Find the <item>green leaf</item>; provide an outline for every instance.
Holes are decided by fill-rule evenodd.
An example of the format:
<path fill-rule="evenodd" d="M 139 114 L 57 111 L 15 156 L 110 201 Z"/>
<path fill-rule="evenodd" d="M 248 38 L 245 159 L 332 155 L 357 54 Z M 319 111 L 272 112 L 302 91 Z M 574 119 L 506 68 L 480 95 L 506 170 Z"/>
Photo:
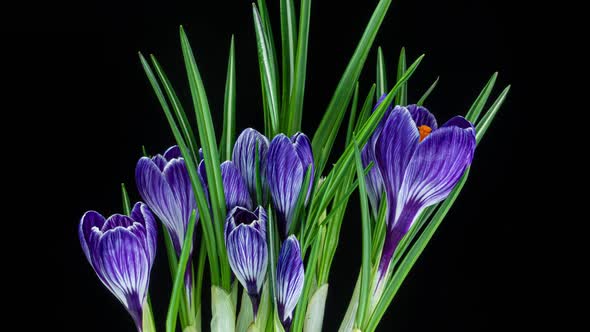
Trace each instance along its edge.
<path fill-rule="evenodd" d="M 281 30 L 282 52 L 282 84 L 281 121 L 286 127 L 288 112 L 289 114 L 289 100 L 293 89 L 295 74 L 295 69 L 297 34 L 296 36 L 297 24 L 295 15 L 295 9 L 293 0 L 280 0 L 280 14 Z"/>
<path fill-rule="evenodd" d="M 473 123 L 477 123 L 479 117 L 481 112 L 485 106 L 486 103 L 492 91 L 496 81 L 498 74 L 496 71 L 491 77 L 478 96 L 470 108 L 465 117 L 469 121 Z"/>
<path fill-rule="evenodd" d="M 397 73 L 397 81 L 399 81 L 405 72 L 406 70 L 406 58 L 405 49 L 406 48 L 402 47 L 399 58 L 398 62 Z M 399 92 L 396 97 L 396 104 L 399 105 L 407 105 L 407 82 L 405 82 L 401 87 Z"/>
<path fill-rule="evenodd" d="M 272 137 L 279 132 L 279 109 L 277 92 L 275 88 L 276 84 L 272 61 L 270 53 L 268 49 L 268 41 L 266 37 L 265 30 L 259 13 L 254 3 L 253 6 L 253 12 L 256 36 L 257 41 L 259 64 L 263 91 L 263 95 L 265 99 L 265 110 L 267 119 L 270 121 L 270 128 L 271 132 L 266 132 L 267 136 Z"/>
<path fill-rule="evenodd" d="M 360 198 L 362 219 L 361 223 L 362 227 L 362 252 L 361 275 L 361 282 L 359 302 L 356 318 L 356 326 L 361 326 L 364 320 L 369 297 L 371 281 L 371 227 L 370 212 L 368 204 L 368 198 L 366 188 L 364 169 L 362 165 L 362 161 L 359 148 L 355 138 L 354 146 L 355 154 L 357 176 L 359 184 L 359 194 Z"/>
<path fill-rule="evenodd" d="M 373 84 L 370 91 L 369 92 L 366 97 L 361 109 L 354 131 L 358 131 L 365 123 L 370 115 L 374 105 L 373 99 L 375 95 L 376 89 L 376 84 Z M 350 141 L 349 143 L 346 145 L 350 145 Z"/>
<path fill-rule="evenodd" d="M 508 94 L 511 87 L 512 86 L 508 85 L 494 102 L 484 116 L 481 121 L 477 124 L 476 129 L 476 139 L 478 143 L 482 139 L 486 132 L 506 98 Z"/>
<path fill-rule="evenodd" d="M 189 149 L 178 127 L 158 82 L 150 66 L 141 53 L 138 54 L 143 68 L 156 96 L 160 103 L 178 146 L 185 160 L 197 202 L 197 205 L 200 212 L 200 217 L 209 260 L 211 282 L 215 284 L 219 283 L 220 276 L 218 259 L 216 251 L 213 225 L 209 209 L 209 205 L 204 193 L 200 179 L 196 171 L 196 167 L 192 152 Z"/>
<path fill-rule="evenodd" d="M 227 259 L 227 255 L 223 238 L 223 228 L 226 212 L 226 206 L 221 176 L 220 163 L 217 147 L 217 142 L 206 95 L 203 83 L 187 36 L 181 25 L 180 30 L 181 44 L 197 121 L 197 125 L 205 163 L 207 176 L 208 188 L 210 195 L 211 210 L 213 211 L 214 220 L 215 240 L 217 247 L 221 271 L 221 287 L 227 290 L 230 290 L 230 281 L 231 273 Z M 200 207 L 198 211 L 202 211 Z"/>
<path fill-rule="evenodd" d="M 307 61 L 309 33 L 310 19 L 311 0 L 302 0 L 301 2 L 299 26 L 299 30 L 297 40 L 298 44 L 297 49 L 293 87 L 289 104 L 287 127 L 286 133 L 289 136 L 301 130 L 301 123 L 304 100 L 305 83 L 306 79 Z"/>
<path fill-rule="evenodd" d="M 232 156 L 232 150 L 235 138 L 235 133 L 236 127 L 235 123 L 236 103 L 236 82 L 235 59 L 235 51 L 234 36 L 232 35 L 230 46 L 230 51 L 228 59 L 228 64 L 225 89 L 224 102 L 224 121 L 221 144 L 220 145 L 220 155 L 223 160 L 231 160 Z"/>
<path fill-rule="evenodd" d="M 391 0 L 380 0 L 346 69 L 342 76 L 322 119 L 313 137 L 312 146 L 314 153 L 316 170 L 316 174 L 322 174 L 341 124 L 347 106 L 352 95 L 355 84 L 359 77 L 379 28 L 391 3 Z"/>
<path fill-rule="evenodd" d="M 125 215 L 130 216 L 131 210 L 131 205 L 129 197 L 124 183 L 121 183 L 122 199 L 123 210 Z"/>
<path fill-rule="evenodd" d="M 274 35 L 272 31 L 272 26 L 269 15 L 265 0 L 258 0 L 258 6 L 262 24 L 264 28 L 264 32 L 265 38 L 267 42 L 267 49 L 271 65 L 273 80 L 276 83 L 273 87 L 276 95 L 278 96 L 278 85 L 279 81 L 278 74 L 278 63 L 276 54 L 276 49 L 274 43 Z"/>
<path fill-rule="evenodd" d="M 273 306 L 273 311 L 276 311 L 277 305 L 276 294 L 275 290 L 276 282 L 276 270 L 278 247 L 277 249 L 278 239 L 278 234 L 275 220 L 274 216 L 274 212 L 270 203 L 267 210 L 268 222 L 268 238 L 267 236 L 269 255 L 269 266 L 270 284 L 271 294 Z"/>
<path fill-rule="evenodd" d="M 170 302 L 166 319 L 166 332 L 175 332 L 176 320 L 181 294 L 184 290 L 184 276 L 191 250 L 193 240 L 193 236 L 196 220 L 196 211 L 193 210 L 187 227 L 187 231 L 183 243 L 183 247 L 176 271 Z"/>
<path fill-rule="evenodd" d="M 437 77 L 435 81 L 432 84 L 422 96 L 419 100 L 418 99 L 417 105 L 422 106 L 431 93 L 437 85 L 439 80 L 439 77 Z"/>
<path fill-rule="evenodd" d="M 373 84 L 371 88 L 371 89 L 366 97 L 361 109 L 354 131 L 358 131 L 365 123 L 370 115 L 374 105 L 373 99 L 375 96 L 376 88 L 376 84 Z M 346 144 L 348 145 L 351 143 L 349 142 Z"/>
<path fill-rule="evenodd" d="M 183 108 L 170 82 L 159 63 L 154 55 L 151 55 L 150 57 L 155 70 L 163 86 L 171 105 L 183 135 L 184 140 L 188 145 L 194 160 L 198 160 L 198 147 L 194 133 Z"/>
<path fill-rule="evenodd" d="M 375 263 L 379 261 L 381 252 L 385 237 L 386 223 L 386 213 L 387 209 L 386 196 L 384 192 L 382 195 L 381 202 L 373 233 L 373 244 L 371 257 L 373 258 L 372 262 Z"/>
<path fill-rule="evenodd" d="M 377 57 L 377 71 L 376 75 L 377 85 L 377 94 L 376 98 L 379 98 L 387 92 L 387 77 L 386 66 L 381 46 L 379 47 Z"/>
<path fill-rule="evenodd" d="M 311 181 L 312 167 L 308 167 L 304 178 L 302 186 L 296 201 L 292 222 L 288 230 L 288 234 L 292 234 L 294 233 L 302 218 L 305 208 L 305 203 L 307 195 Z M 301 234 L 304 234 L 305 228 L 303 222 L 301 226 Z M 300 235 L 299 239 L 303 241 Z"/>
<path fill-rule="evenodd" d="M 194 298 L 193 300 L 195 304 L 195 308 L 199 311 L 201 307 L 202 297 L 202 288 L 204 272 L 205 267 L 206 255 L 206 249 L 204 241 L 201 241 L 199 252 L 197 267 L 197 272 L 195 284 Z M 199 323 L 198 328 L 201 329 L 200 322 Z"/>
<path fill-rule="evenodd" d="M 305 241 L 301 241 L 302 245 L 302 252 L 306 252 L 306 250 L 310 242 L 314 240 L 318 230 L 322 226 L 328 224 L 331 220 L 337 218 L 340 214 L 340 209 L 346 205 L 350 196 L 354 193 L 358 184 L 358 181 L 354 181 L 348 188 L 343 195 L 340 195 L 340 200 L 334 200 L 330 213 L 322 217 L 315 216 L 313 217 L 309 217 L 309 213 L 306 224 L 309 227 L 305 229 L 306 233 L 305 238 L 304 236 Z M 365 177 L 374 165 L 372 161 L 364 170 Z M 326 209 L 323 209 L 324 213 L 325 214 Z M 326 203 L 327 208 L 328 203 Z"/>
<path fill-rule="evenodd" d="M 352 105 L 351 106 L 350 117 L 348 122 L 348 126 L 346 136 L 345 144 L 347 145 L 349 144 L 352 137 L 353 131 L 355 127 L 356 122 L 356 118 L 358 106 L 359 89 L 359 85 L 358 81 L 357 81 L 354 92 L 353 97 Z"/>

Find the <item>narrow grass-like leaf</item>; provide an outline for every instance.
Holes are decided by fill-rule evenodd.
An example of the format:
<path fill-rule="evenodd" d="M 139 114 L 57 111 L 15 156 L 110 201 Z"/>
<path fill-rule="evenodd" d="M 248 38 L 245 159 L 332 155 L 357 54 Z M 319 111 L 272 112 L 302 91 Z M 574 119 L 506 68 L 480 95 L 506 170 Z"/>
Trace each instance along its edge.
<path fill-rule="evenodd" d="M 375 227 L 373 232 L 372 243 L 372 251 L 371 256 L 373 259 L 373 263 L 376 263 L 378 260 L 381 252 L 385 237 L 386 223 L 386 213 L 387 209 L 386 196 L 384 192 L 382 195 L 380 207 L 377 218 L 375 222 Z"/>
<path fill-rule="evenodd" d="M 343 74 L 321 121 L 313 137 L 312 146 L 314 153 L 316 169 L 316 174 L 322 174 L 341 124 L 348 104 L 352 95 L 355 83 L 359 77 L 380 26 L 391 3 L 391 0 L 381 0 L 378 4 L 348 65 Z"/>
<path fill-rule="evenodd" d="M 189 222 L 183 244 L 183 248 L 179 259 L 175 277 L 166 319 L 166 332 L 176 332 L 176 318 L 178 310 L 180 298 L 184 288 L 184 276 L 191 250 L 193 240 L 193 236 L 196 220 L 196 211 L 193 209 Z"/>
<path fill-rule="evenodd" d="M 353 131 L 355 127 L 358 106 L 359 90 L 359 85 L 358 81 L 357 81 L 354 92 L 351 107 L 350 115 L 348 123 L 347 131 L 346 136 L 345 145 L 349 144 L 352 137 Z"/>
<path fill-rule="evenodd" d="M 368 204 L 368 198 L 366 190 L 365 176 L 360 153 L 359 148 L 355 139 L 354 145 L 356 165 L 357 177 L 359 185 L 359 195 L 361 206 L 362 243 L 361 280 L 359 303 L 356 318 L 356 326 L 358 327 L 362 326 L 362 322 L 364 321 L 366 308 L 368 303 L 371 280 L 371 229 L 370 212 Z"/>
<path fill-rule="evenodd" d="M 203 241 L 201 242 L 198 255 L 197 268 L 197 272 L 195 282 L 195 287 L 194 296 L 193 300 L 195 304 L 195 308 L 200 311 L 202 299 L 202 288 L 206 257 L 206 248 Z"/>
<path fill-rule="evenodd" d="M 142 145 L 142 155 L 145 157 L 150 157 L 148 153 L 147 152 L 145 145 Z"/>
<path fill-rule="evenodd" d="M 216 251 L 213 225 L 208 203 L 206 198 L 198 175 L 196 171 L 196 165 L 191 153 L 178 127 L 158 82 L 150 66 L 141 53 L 138 54 L 143 68 L 156 96 L 160 103 L 170 127 L 174 137 L 185 160 L 197 202 L 197 205 L 200 212 L 200 217 L 209 260 L 211 282 L 218 285 L 220 276 L 219 267 L 219 263 Z"/>
<path fill-rule="evenodd" d="M 235 49 L 234 36 L 232 35 L 231 39 L 226 78 L 224 101 L 224 113 L 222 137 L 220 147 L 220 155 L 222 160 L 231 160 L 236 128 L 235 122 L 236 104 L 236 82 L 235 59 Z"/>
<path fill-rule="evenodd" d="M 437 85 L 440 77 L 437 77 L 436 79 L 422 96 L 419 100 L 418 99 L 417 105 L 422 106 L 431 93 Z"/>
<path fill-rule="evenodd" d="M 272 311 L 276 313 L 277 307 L 276 290 L 275 292 L 276 280 L 276 269 L 278 249 L 277 245 L 278 243 L 278 234 L 274 216 L 274 212 L 271 205 L 269 203 L 267 210 L 267 214 L 268 218 L 267 222 L 268 230 L 267 236 L 269 255 L 269 272 L 270 286 L 272 301 Z"/>
<path fill-rule="evenodd" d="M 230 281 L 231 273 L 227 259 L 227 255 L 223 238 L 223 228 L 226 212 L 226 207 L 221 174 L 219 157 L 217 147 L 217 142 L 206 95 L 203 83 L 186 33 L 181 25 L 180 30 L 181 44 L 197 121 L 198 130 L 207 172 L 208 190 L 209 188 L 211 208 L 214 218 L 215 242 L 217 246 L 217 253 L 219 258 L 221 275 L 221 287 L 226 290 L 230 290 Z"/>
<path fill-rule="evenodd" d="M 302 186 L 296 201 L 292 222 L 289 227 L 288 234 L 293 234 L 300 223 L 301 220 L 304 213 L 305 206 L 305 202 L 309 188 L 311 180 L 312 167 L 308 167 L 305 174 Z M 304 229 L 302 224 L 301 234 L 304 234 Z M 302 241 L 301 236 L 299 236 L 299 240 Z"/>
<path fill-rule="evenodd" d="M 476 139 L 478 143 L 480 142 L 496 115 L 506 98 L 509 92 L 511 86 L 509 84 L 502 92 L 490 107 L 480 122 L 476 125 Z"/>
<path fill-rule="evenodd" d="M 387 76 L 385 60 L 383 55 L 382 48 L 379 46 L 377 56 L 377 70 L 376 75 L 377 89 L 377 93 L 376 98 L 379 98 L 387 92 Z"/>
<path fill-rule="evenodd" d="M 397 80 L 399 81 L 401 77 L 402 77 L 406 70 L 406 56 L 405 49 L 406 48 L 402 47 L 398 61 L 397 74 Z M 408 83 L 406 81 L 401 87 L 399 92 L 396 97 L 396 105 L 407 105 L 407 87 Z"/>
<path fill-rule="evenodd" d="M 356 189 L 358 185 L 358 180 L 355 180 L 348 188 L 348 190 L 344 194 L 338 201 L 334 201 L 332 205 L 331 211 L 323 217 L 316 217 L 310 218 L 310 213 L 305 224 L 309 226 L 306 229 L 305 237 L 305 241 L 300 241 L 302 244 L 302 252 L 306 252 L 307 246 L 314 240 L 317 233 L 319 227 L 323 226 L 329 223 L 332 219 L 336 218 L 339 214 L 339 210 L 347 204 L 348 199 Z M 364 170 L 365 177 L 373 166 L 375 165 L 371 162 Z"/>
<path fill-rule="evenodd" d="M 368 94 L 367 95 L 363 104 L 356 123 L 354 132 L 355 131 L 357 131 L 364 125 L 371 113 L 374 103 L 373 99 L 375 95 L 376 89 L 376 84 L 373 84 Z"/>
<path fill-rule="evenodd" d="M 498 74 L 499 73 L 495 72 L 488 81 L 470 108 L 465 117 L 469 121 L 473 123 L 477 123 L 481 112 L 485 106 L 486 103 L 492 91 L 496 81 Z"/>
<path fill-rule="evenodd" d="M 307 61 L 309 35 L 310 19 L 311 0 L 301 0 L 299 26 L 299 30 L 297 40 L 297 49 L 295 67 L 295 73 L 289 106 L 287 126 L 287 135 L 289 136 L 301 130 L 301 122 L 304 99 L 305 83 L 306 79 Z"/>
<path fill-rule="evenodd" d="M 131 211 L 131 205 L 127 190 L 126 191 L 126 187 L 124 183 L 121 183 L 122 201 L 123 210 L 124 214 L 129 216 Z"/>
<path fill-rule="evenodd" d="M 276 87 L 275 76 L 273 73 L 273 64 L 268 49 L 268 42 L 266 38 L 265 29 L 258 11 L 255 4 L 253 4 L 253 13 L 254 21 L 257 43 L 259 63 L 262 84 L 263 94 L 266 104 L 265 108 L 270 125 L 271 132 L 266 133 L 269 137 L 273 137 L 279 130 L 279 109 L 277 92 L 275 88 Z"/>
<path fill-rule="evenodd" d="M 278 91 L 279 85 L 278 66 L 278 62 L 276 54 L 276 49 L 274 43 L 274 35 L 272 31 L 272 25 L 270 20 L 270 16 L 266 4 L 266 0 L 258 0 L 257 2 L 262 24 L 264 31 L 266 42 L 268 55 L 270 60 L 271 72 L 273 78 L 275 95 L 279 96 Z"/>
<path fill-rule="evenodd" d="M 167 95 L 168 99 L 170 102 L 180 128 L 183 134 L 184 139 L 188 146 L 193 156 L 194 160 L 198 160 L 198 147 L 194 133 L 179 99 L 163 69 L 154 55 L 149 55 L 157 75 L 161 82 Z"/>
<path fill-rule="evenodd" d="M 293 87 L 295 74 L 295 69 L 297 34 L 297 24 L 295 14 L 294 0 L 280 0 L 280 14 L 281 30 L 282 52 L 282 91 L 281 114 L 281 121 L 285 127 L 284 123 L 287 123 L 287 116 L 289 112 L 289 101 Z"/>

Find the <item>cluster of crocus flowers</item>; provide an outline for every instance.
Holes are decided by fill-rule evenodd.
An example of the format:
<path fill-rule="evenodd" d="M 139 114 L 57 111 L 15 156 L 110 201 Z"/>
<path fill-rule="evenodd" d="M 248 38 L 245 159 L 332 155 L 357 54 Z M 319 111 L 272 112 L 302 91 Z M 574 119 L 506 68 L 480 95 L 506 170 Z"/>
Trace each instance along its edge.
<path fill-rule="evenodd" d="M 142 324 L 143 312 L 145 308 L 151 269 L 156 254 L 156 226 L 154 217 L 145 204 L 138 202 L 133 208 L 129 216 L 118 214 L 113 215 L 106 219 L 96 211 L 89 211 L 84 214 L 79 225 L 79 238 L 85 255 L 101 281 L 126 308 L 134 321 L 138 331 L 142 331 Z"/>
<path fill-rule="evenodd" d="M 289 225 L 292 221 L 298 198 L 304 185 L 305 175 L 309 166 L 313 169 L 313 157 L 309 140 L 304 134 L 298 133 L 290 138 L 282 134 L 277 135 L 269 144 L 267 138 L 253 129 L 245 129 L 237 139 L 233 152 L 233 164 L 239 172 L 241 179 L 233 179 L 233 192 L 238 187 L 244 197 L 249 193 L 259 204 L 264 204 L 269 194 L 277 215 L 279 232 L 284 240 L 278 260 L 276 282 L 278 311 L 283 325 L 287 331 L 290 327 L 293 311 L 302 292 L 304 269 L 299 244 L 294 235 L 288 236 Z M 252 212 L 248 204 L 238 204 L 228 213 L 224 232 L 229 263 L 232 270 L 250 297 L 255 318 L 256 317 L 263 285 L 267 274 L 268 256 L 266 233 L 267 214 L 264 208 L 260 205 Z M 306 195 L 306 201 L 311 191 L 311 178 Z"/>
<path fill-rule="evenodd" d="M 387 227 L 385 241 L 377 272 L 378 284 L 386 275 L 394 253 L 401 240 L 409 230 L 423 209 L 445 199 L 458 182 L 472 161 L 476 144 L 475 128 L 472 123 L 460 116 L 453 117 L 439 128 L 435 118 L 426 108 L 416 105 L 398 106 L 390 109 L 364 148 L 362 155 L 365 166 L 372 161 L 377 164 L 367 176 L 367 188 L 374 214 L 379 208 L 384 191 L 387 201 L 387 213 L 386 217 Z"/>
<path fill-rule="evenodd" d="M 266 233 L 267 216 L 263 205 L 271 203 L 277 215 L 279 232 L 283 241 L 277 265 L 277 300 L 281 322 L 289 329 L 294 309 L 302 292 L 304 268 L 298 241 L 293 235 L 288 234 L 301 190 L 305 187 L 309 188 L 305 194 L 306 203 L 312 190 L 313 177 L 308 185 L 303 183 L 308 168 L 314 169 L 310 140 L 304 134 L 298 133 L 290 138 L 282 134 L 277 135 L 271 142 L 256 130 L 250 128 L 243 131 L 235 142 L 232 160 L 224 161 L 220 166 L 227 215 L 224 234 L 229 264 L 234 274 L 250 297 L 256 315 L 262 289 L 267 274 L 268 256 Z M 155 219 L 151 211 L 160 219 L 168 234 L 177 256 L 181 254 L 191 214 L 194 210 L 198 221 L 197 204 L 187 166 L 178 146 L 173 146 L 160 155 L 140 158 L 136 166 L 135 177 L 138 190 L 145 203 L 137 203 L 130 216 L 115 215 L 106 220 L 94 211 L 86 212 L 80 224 L 80 240 L 88 259 L 102 281 L 129 310 L 137 326 L 141 331 L 142 309 L 146 298 L 150 271 L 155 254 Z M 192 268 L 190 259 L 185 274 L 185 285 L 188 303 L 192 300 Z M 205 163 L 201 160 L 198 167 L 199 181 L 206 194 L 208 187 Z M 194 246 L 191 242 L 191 254 Z"/>

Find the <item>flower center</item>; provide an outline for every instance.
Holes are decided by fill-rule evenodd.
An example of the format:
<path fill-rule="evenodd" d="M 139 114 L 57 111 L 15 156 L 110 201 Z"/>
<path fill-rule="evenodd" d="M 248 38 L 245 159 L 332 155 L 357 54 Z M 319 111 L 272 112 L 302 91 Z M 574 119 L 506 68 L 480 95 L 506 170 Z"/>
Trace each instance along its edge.
<path fill-rule="evenodd" d="M 425 125 L 422 125 L 418 127 L 420 138 L 419 137 L 419 142 L 423 141 L 432 131 L 432 130 L 429 126 Z"/>

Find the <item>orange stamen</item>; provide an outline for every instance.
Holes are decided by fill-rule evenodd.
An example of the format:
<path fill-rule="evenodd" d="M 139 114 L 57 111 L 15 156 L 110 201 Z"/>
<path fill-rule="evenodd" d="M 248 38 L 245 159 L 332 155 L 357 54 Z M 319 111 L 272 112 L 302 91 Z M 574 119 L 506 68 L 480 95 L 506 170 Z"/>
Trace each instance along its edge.
<path fill-rule="evenodd" d="M 425 125 L 420 125 L 422 126 L 418 127 L 420 137 L 419 142 L 423 141 L 432 131 L 432 130 L 429 126 Z"/>

